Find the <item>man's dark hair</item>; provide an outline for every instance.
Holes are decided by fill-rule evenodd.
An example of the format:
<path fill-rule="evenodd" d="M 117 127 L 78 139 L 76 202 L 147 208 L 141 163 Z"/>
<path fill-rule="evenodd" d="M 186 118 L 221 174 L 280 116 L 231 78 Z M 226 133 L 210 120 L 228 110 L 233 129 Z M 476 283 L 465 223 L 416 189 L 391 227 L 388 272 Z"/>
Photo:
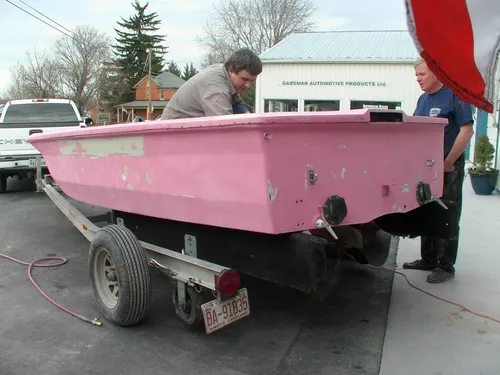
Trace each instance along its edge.
<path fill-rule="evenodd" d="M 233 72 L 237 73 L 242 70 L 245 70 L 252 75 L 256 76 L 262 72 L 262 63 L 259 57 L 255 53 L 245 47 L 234 52 L 225 63 L 225 69 L 228 70 L 230 66 Z"/>

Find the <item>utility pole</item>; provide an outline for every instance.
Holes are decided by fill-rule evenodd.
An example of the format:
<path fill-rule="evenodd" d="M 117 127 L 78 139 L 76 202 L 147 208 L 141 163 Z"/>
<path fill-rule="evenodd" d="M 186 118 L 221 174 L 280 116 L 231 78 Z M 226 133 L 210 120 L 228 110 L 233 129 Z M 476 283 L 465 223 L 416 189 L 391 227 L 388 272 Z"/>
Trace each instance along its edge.
<path fill-rule="evenodd" d="M 152 53 L 151 49 L 149 49 L 148 54 L 148 99 L 147 118 L 148 122 L 150 120 L 151 104 L 151 58 Z"/>

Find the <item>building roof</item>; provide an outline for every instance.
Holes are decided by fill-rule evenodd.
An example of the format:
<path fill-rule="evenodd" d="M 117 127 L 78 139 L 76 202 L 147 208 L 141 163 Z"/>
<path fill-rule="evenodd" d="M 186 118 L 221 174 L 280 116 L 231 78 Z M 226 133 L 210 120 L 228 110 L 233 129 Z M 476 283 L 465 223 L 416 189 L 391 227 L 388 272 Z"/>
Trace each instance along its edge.
<path fill-rule="evenodd" d="M 158 89 L 177 89 L 181 87 L 186 81 L 171 72 L 165 71 L 152 78 L 152 80 L 155 84 Z M 138 88 L 144 81 L 148 79 L 147 75 L 134 85 L 134 88 Z"/>
<path fill-rule="evenodd" d="M 144 109 L 148 107 L 149 101 L 147 100 L 139 100 L 130 102 L 126 103 L 120 104 L 113 106 L 116 108 L 120 108 L 124 107 L 129 108 L 144 108 Z M 152 100 L 151 103 L 152 106 L 158 108 L 163 108 L 167 105 L 169 101 L 165 100 Z"/>
<path fill-rule="evenodd" d="M 158 88 L 165 89 L 179 88 L 186 82 L 185 80 L 170 72 L 166 71 L 152 78 L 153 82 L 154 81 Z"/>
<path fill-rule="evenodd" d="M 339 31 L 298 33 L 292 34 L 260 55 L 262 63 L 309 62 L 339 63 L 352 62 L 380 62 L 413 63 L 419 56 L 417 50 L 409 32 L 404 30 L 391 30 L 389 31 Z"/>

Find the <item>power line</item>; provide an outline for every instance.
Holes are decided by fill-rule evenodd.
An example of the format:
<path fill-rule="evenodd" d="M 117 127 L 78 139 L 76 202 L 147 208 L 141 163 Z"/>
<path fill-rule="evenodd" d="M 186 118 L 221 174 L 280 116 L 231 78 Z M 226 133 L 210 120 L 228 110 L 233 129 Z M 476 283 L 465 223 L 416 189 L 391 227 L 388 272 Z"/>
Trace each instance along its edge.
<path fill-rule="evenodd" d="M 18 0 L 18 1 L 27 6 L 36 12 L 54 23 L 67 31 L 68 31 L 71 35 L 72 31 L 68 29 L 54 20 L 44 14 L 31 6 L 23 1 L 24 0 Z"/>
<path fill-rule="evenodd" d="M 52 28 L 69 37 L 76 40 L 73 36 L 66 33 L 57 28 L 43 20 L 39 18 L 31 13 L 30 13 L 24 9 L 13 3 L 9 0 L 6 0 L 7 2 L 26 13 L 31 16 L 35 18 Z"/>

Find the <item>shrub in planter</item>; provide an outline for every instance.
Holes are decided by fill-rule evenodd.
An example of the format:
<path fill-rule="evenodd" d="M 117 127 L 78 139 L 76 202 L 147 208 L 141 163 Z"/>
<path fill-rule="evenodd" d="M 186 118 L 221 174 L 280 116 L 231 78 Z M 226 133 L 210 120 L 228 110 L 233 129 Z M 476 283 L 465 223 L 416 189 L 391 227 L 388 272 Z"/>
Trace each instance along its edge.
<path fill-rule="evenodd" d="M 494 158 L 495 148 L 489 141 L 487 135 L 481 135 L 475 146 L 474 159 L 474 163 L 468 170 L 474 192 L 478 195 L 491 195 L 495 188 L 499 171 L 491 166 Z"/>

